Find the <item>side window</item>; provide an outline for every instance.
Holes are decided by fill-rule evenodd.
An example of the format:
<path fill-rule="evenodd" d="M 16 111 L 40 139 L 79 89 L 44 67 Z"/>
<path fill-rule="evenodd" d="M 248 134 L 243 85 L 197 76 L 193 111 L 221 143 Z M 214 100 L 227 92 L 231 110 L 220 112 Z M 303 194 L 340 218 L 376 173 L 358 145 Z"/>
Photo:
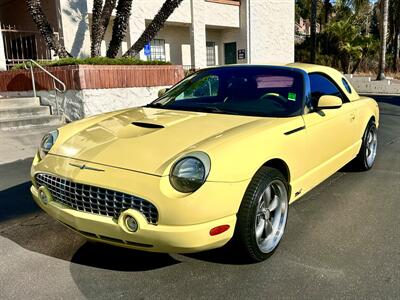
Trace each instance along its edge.
<path fill-rule="evenodd" d="M 219 88 L 219 78 L 214 75 L 210 75 L 202 78 L 192 83 L 185 91 L 178 95 L 175 99 L 177 101 L 187 99 L 207 97 L 213 97 L 218 96 Z"/>
<path fill-rule="evenodd" d="M 330 95 L 337 96 L 343 99 L 343 95 L 340 91 L 332 81 L 326 77 L 320 74 L 310 74 L 309 76 L 310 80 L 311 94 L 313 107 L 317 107 L 316 106 L 320 97 L 324 95 Z"/>
<path fill-rule="evenodd" d="M 351 94 L 352 92 L 352 90 L 348 82 L 345 78 L 342 78 L 342 82 L 348 93 Z"/>

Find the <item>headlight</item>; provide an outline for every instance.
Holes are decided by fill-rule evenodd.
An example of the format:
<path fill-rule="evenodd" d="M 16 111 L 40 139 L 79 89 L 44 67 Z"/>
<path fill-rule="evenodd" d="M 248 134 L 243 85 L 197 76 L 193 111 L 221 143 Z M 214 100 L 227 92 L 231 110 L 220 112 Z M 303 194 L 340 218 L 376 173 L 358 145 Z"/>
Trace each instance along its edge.
<path fill-rule="evenodd" d="M 210 170 L 210 161 L 209 157 L 206 153 L 202 152 L 194 152 L 187 155 L 183 158 L 177 161 L 173 166 L 170 173 L 170 182 L 174 189 L 180 192 L 185 193 L 191 193 L 195 191 L 201 187 L 205 182 Z"/>
<path fill-rule="evenodd" d="M 54 144 L 58 136 L 58 130 L 55 130 L 45 135 L 42 139 L 39 150 L 39 155 L 42 160 L 47 154 L 50 150 Z"/>

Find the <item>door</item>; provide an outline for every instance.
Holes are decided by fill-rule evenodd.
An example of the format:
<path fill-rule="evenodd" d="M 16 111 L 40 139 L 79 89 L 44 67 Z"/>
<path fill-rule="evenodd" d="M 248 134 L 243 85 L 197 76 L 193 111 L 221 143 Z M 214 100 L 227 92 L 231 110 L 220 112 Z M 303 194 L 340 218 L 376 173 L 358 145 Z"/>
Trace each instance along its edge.
<path fill-rule="evenodd" d="M 313 107 L 316 108 L 319 98 L 323 95 L 332 95 L 340 97 L 343 102 L 340 108 L 317 110 L 311 111 L 303 116 L 306 128 L 307 134 L 309 161 L 309 182 L 318 181 L 325 179 L 342 167 L 345 163 L 351 159 L 354 152 L 356 130 L 355 123 L 356 116 L 353 104 L 346 98 L 341 90 L 331 79 L 320 73 L 309 74 L 310 79 L 311 93 L 313 101 Z"/>
<path fill-rule="evenodd" d="M 226 43 L 224 44 L 224 48 L 225 64 L 235 64 L 237 63 L 236 52 L 237 51 L 236 42 L 232 42 L 234 43 Z"/>

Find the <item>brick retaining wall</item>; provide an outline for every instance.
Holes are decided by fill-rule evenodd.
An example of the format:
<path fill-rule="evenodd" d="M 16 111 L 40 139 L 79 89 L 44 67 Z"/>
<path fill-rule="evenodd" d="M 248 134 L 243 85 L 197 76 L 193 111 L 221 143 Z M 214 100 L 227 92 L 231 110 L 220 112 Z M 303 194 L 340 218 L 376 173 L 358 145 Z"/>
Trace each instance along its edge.
<path fill-rule="evenodd" d="M 76 65 L 72 66 L 49 67 L 46 69 L 66 84 L 68 90 L 99 89 L 162 86 L 170 86 L 184 78 L 184 72 L 182 66 L 172 65 L 157 65 L 153 66 L 145 65 Z M 14 71 L 4 71 L 0 72 L 0 92 L 21 91 L 27 91 L 32 90 L 31 74 L 29 70 L 16 70 Z M 49 76 L 39 69 L 34 69 L 37 90 L 53 90 L 53 82 Z"/>

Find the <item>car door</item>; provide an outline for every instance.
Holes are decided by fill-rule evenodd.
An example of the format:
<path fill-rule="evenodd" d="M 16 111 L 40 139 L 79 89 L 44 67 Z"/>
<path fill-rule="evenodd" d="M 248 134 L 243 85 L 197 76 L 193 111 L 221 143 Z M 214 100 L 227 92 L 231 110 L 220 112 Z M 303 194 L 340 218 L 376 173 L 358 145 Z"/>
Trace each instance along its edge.
<path fill-rule="evenodd" d="M 303 115 L 305 125 L 307 133 L 308 152 L 310 156 L 308 168 L 311 176 L 315 181 L 327 177 L 338 170 L 349 158 L 349 150 L 354 143 L 355 125 L 355 121 L 356 115 L 354 107 L 334 81 L 323 73 L 314 73 L 309 75 L 311 92 L 312 104 L 309 112 Z M 319 98 L 324 95 L 333 95 L 342 98 L 342 107 L 336 108 L 318 110 L 317 105 Z"/>

